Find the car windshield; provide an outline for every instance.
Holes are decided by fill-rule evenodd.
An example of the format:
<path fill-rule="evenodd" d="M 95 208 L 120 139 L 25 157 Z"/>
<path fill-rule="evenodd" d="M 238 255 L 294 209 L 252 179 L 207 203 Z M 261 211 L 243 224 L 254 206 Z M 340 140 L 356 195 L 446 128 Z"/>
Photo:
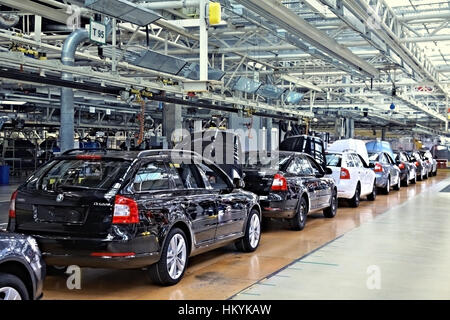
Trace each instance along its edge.
<path fill-rule="evenodd" d="M 260 167 L 277 169 L 285 166 L 288 161 L 291 155 L 287 153 L 282 153 L 276 152 L 272 153 L 268 153 L 266 157 L 264 157 L 256 151 L 254 152 L 245 152 L 245 162 L 244 167 L 249 169 L 252 168 L 262 168 Z"/>
<path fill-rule="evenodd" d="M 130 164 L 130 161 L 116 160 L 85 160 L 71 159 L 69 160 L 55 160 L 50 162 L 39 169 L 28 181 L 25 186 L 29 189 L 48 191 L 69 190 L 73 189 L 78 190 L 88 189 L 101 190 L 109 190 L 125 173 Z"/>
<path fill-rule="evenodd" d="M 331 153 L 327 153 L 326 156 L 326 160 L 327 166 L 340 167 L 341 165 L 342 159 L 342 155 L 340 154 Z"/>

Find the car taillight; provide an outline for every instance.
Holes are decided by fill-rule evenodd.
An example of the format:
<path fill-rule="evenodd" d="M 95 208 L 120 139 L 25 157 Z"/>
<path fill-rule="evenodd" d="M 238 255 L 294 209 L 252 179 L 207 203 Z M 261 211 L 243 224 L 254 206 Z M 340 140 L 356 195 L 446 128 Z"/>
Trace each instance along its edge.
<path fill-rule="evenodd" d="M 287 191 L 287 181 L 285 177 L 280 174 L 275 174 L 271 189 L 273 191 Z"/>
<path fill-rule="evenodd" d="M 120 195 L 116 195 L 115 200 L 113 217 L 112 224 L 133 224 L 139 222 L 139 218 L 137 202 L 134 200 Z"/>
<path fill-rule="evenodd" d="M 374 169 L 375 172 L 382 172 L 383 170 L 383 169 L 381 165 L 382 164 L 376 163 Z"/>
<path fill-rule="evenodd" d="M 415 163 L 416 167 L 419 167 L 420 164 L 417 160 Z"/>
<path fill-rule="evenodd" d="M 403 170 L 405 167 L 406 166 L 402 163 L 400 163 L 398 167 L 399 167 L 399 169 Z"/>
<path fill-rule="evenodd" d="M 15 218 L 16 216 L 16 209 L 15 205 L 16 203 L 16 199 L 18 191 L 14 191 L 11 197 L 9 211 L 9 218 Z"/>
<path fill-rule="evenodd" d="M 350 179 L 350 175 L 349 170 L 345 168 L 341 168 L 340 173 L 340 179 Z"/>

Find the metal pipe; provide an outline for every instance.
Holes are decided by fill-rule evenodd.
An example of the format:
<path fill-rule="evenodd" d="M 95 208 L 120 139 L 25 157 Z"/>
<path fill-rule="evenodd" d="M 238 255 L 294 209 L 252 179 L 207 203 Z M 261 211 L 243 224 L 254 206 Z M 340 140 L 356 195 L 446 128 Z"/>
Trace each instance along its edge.
<path fill-rule="evenodd" d="M 180 1 L 165 1 L 157 2 L 143 3 L 139 5 L 143 7 L 154 10 L 169 9 L 177 9 L 190 7 L 194 7 L 199 5 L 199 0 L 182 0 Z"/>
<path fill-rule="evenodd" d="M 414 42 L 425 42 L 442 41 L 446 41 L 450 40 L 450 35 L 436 35 L 432 36 L 415 37 L 401 38 L 400 41 L 401 43 Z"/>
<path fill-rule="evenodd" d="M 61 108 L 60 141 L 61 151 L 64 152 L 65 150 L 72 149 L 74 145 L 74 96 L 73 89 L 69 88 L 61 88 Z M 83 29 L 77 29 L 67 37 L 64 42 L 61 54 L 61 60 L 63 65 L 74 66 L 75 62 L 75 55 L 77 47 L 83 42 L 89 39 L 89 36 L 87 31 Z M 64 72 L 62 74 L 62 80 L 73 81 L 73 74 Z"/>

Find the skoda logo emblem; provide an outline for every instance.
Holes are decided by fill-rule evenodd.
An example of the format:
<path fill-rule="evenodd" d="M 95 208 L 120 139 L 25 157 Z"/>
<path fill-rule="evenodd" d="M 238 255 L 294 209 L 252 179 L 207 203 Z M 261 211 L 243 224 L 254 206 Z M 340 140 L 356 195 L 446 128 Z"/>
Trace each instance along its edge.
<path fill-rule="evenodd" d="M 56 198 L 57 203 L 58 202 L 62 202 L 64 199 L 64 194 L 58 194 Z"/>

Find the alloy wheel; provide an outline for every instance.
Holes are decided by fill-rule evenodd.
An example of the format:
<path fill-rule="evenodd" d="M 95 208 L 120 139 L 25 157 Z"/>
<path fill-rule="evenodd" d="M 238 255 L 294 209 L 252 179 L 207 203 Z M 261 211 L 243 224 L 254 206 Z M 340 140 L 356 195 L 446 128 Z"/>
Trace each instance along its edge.
<path fill-rule="evenodd" d="M 0 288 L 0 300 L 22 300 L 22 298 L 19 292 L 15 289 L 11 287 L 4 287 Z"/>
<path fill-rule="evenodd" d="M 257 214 L 254 214 L 251 219 L 250 223 L 249 234 L 250 246 L 251 244 L 252 248 L 256 248 L 259 242 L 261 229 L 260 220 Z"/>
<path fill-rule="evenodd" d="M 170 276 L 174 280 L 179 278 L 182 274 L 184 270 L 186 262 L 187 254 L 186 242 L 185 242 L 184 238 L 181 234 L 177 233 L 172 238 L 170 241 L 167 253 L 167 269 Z"/>

